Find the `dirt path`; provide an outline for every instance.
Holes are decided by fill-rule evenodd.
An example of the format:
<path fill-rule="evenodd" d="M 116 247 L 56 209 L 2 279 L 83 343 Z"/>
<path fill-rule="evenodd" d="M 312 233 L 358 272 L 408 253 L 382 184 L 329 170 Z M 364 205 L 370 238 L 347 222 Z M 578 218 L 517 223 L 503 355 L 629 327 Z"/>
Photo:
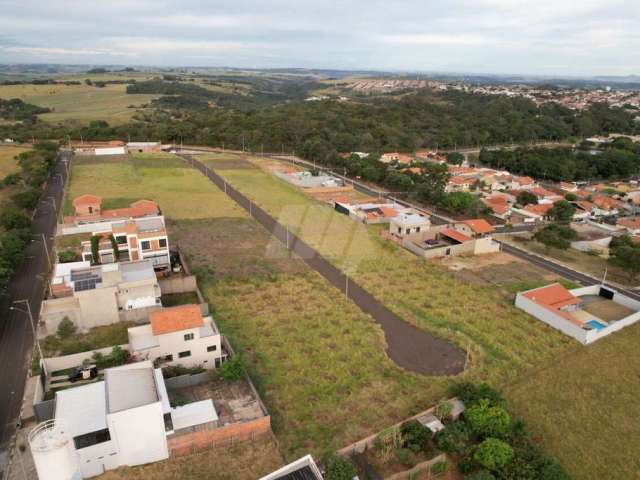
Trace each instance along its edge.
<path fill-rule="evenodd" d="M 367 291 L 348 277 L 307 244 L 288 230 L 237 190 L 230 186 L 223 178 L 190 155 L 181 155 L 185 160 L 198 169 L 273 235 L 311 267 L 350 299 L 363 311 L 372 316 L 374 320 L 382 326 L 388 346 L 387 355 L 400 367 L 420 374 L 437 376 L 457 374 L 464 370 L 465 352 L 453 344 L 422 330 L 404 321 L 385 307 Z"/>

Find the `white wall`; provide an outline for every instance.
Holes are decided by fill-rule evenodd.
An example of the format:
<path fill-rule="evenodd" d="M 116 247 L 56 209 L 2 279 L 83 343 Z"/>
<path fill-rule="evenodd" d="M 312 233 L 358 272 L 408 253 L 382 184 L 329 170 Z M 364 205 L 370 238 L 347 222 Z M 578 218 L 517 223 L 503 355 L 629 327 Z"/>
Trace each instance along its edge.
<path fill-rule="evenodd" d="M 103 474 L 107 470 L 117 468 L 119 464 L 118 456 L 118 449 L 116 443 L 112 440 L 93 445 L 76 451 L 82 473 L 83 478 L 88 478 Z"/>
<path fill-rule="evenodd" d="M 107 422 L 112 438 L 117 444 L 119 452 L 119 465 L 133 466 L 163 460 L 169 457 L 166 438 L 162 408 L 160 401 L 151 404 L 107 415 Z"/>
<path fill-rule="evenodd" d="M 83 361 L 91 359 L 94 353 L 101 353 L 104 355 L 111 353 L 113 346 L 103 348 L 85 352 L 62 356 L 46 358 L 43 360 L 47 373 L 51 375 L 51 372 L 76 367 L 82 365 Z M 123 350 L 128 350 L 128 344 L 120 345 Z"/>
<path fill-rule="evenodd" d="M 522 293 L 518 293 L 516 297 L 515 306 L 528 313 L 538 319 L 559 330 L 577 340 L 583 344 L 587 344 L 587 331 L 570 322 L 564 318 L 541 306 L 529 299 L 523 296 Z"/>

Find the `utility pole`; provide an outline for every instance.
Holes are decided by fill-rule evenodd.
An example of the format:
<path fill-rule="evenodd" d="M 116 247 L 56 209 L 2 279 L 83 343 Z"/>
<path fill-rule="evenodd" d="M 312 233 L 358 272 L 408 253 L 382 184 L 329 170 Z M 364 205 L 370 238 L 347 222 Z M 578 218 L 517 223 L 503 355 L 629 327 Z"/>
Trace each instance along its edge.
<path fill-rule="evenodd" d="M 245 151 L 245 137 L 243 133 L 242 138 L 242 150 L 244 154 Z"/>
<path fill-rule="evenodd" d="M 39 233 L 41 234 L 32 234 L 35 236 L 41 236 L 42 240 L 42 241 L 49 265 L 51 264 L 51 260 L 47 244 L 46 243 L 46 239 L 44 233 Z"/>
<path fill-rule="evenodd" d="M 9 306 L 10 310 L 19 311 L 25 313 L 27 313 L 30 321 L 34 338 L 38 351 L 39 356 L 41 361 L 44 359 L 39 341 L 37 337 L 37 332 L 33 316 L 31 310 L 29 301 L 25 299 L 22 300 L 17 300 L 13 302 L 14 304 L 23 303 L 27 305 L 27 311 L 23 310 L 14 306 Z M 46 375 L 46 368 L 43 361 L 42 367 L 45 371 Z"/>

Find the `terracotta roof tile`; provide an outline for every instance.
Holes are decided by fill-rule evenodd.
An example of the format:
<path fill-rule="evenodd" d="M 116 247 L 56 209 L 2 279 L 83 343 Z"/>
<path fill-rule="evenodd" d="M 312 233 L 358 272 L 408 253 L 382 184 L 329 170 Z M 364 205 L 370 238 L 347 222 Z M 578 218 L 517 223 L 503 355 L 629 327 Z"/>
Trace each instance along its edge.
<path fill-rule="evenodd" d="M 86 205 L 101 204 L 102 200 L 101 197 L 89 194 L 85 194 L 75 198 L 72 203 L 74 206 L 81 205 Z"/>
<path fill-rule="evenodd" d="M 464 234 L 453 229 L 443 229 L 440 233 L 440 234 L 450 238 L 460 243 L 464 243 L 473 240 L 472 238 L 465 235 Z"/>
<path fill-rule="evenodd" d="M 154 311 L 149 314 L 149 318 L 154 335 L 160 335 L 203 326 L 204 324 L 199 306 L 194 303 L 189 305 L 183 305 Z"/>
<path fill-rule="evenodd" d="M 472 219 L 461 222 L 467 225 L 477 234 L 484 234 L 493 232 L 496 230 L 486 220 L 482 219 Z"/>

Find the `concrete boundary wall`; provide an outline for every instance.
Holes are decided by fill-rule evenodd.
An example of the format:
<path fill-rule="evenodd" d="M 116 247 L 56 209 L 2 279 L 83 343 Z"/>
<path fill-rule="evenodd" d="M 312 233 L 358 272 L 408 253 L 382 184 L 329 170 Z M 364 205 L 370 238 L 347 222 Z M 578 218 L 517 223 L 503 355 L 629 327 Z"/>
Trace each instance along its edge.
<path fill-rule="evenodd" d="M 194 292 L 198 289 L 196 278 L 194 275 L 177 276 L 173 276 L 161 279 L 158 281 L 162 295 L 168 294 Z"/>
<path fill-rule="evenodd" d="M 570 322 L 564 318 L 541 306 L 529 299 L 523 296 L 522 293 L 518 293 L 516 297 L 515 306 L 528 313 L 534 317 L 546 323 L 550 326 L 577 340 L 583 344 L 587 345 L 587 331 Z"/>
<path fill-rule="evenodd" d="M 187 374 L 169 378 L 165 378 L 165 383 L 167 390 L 172 390 L 189 387 L 195 386 L 210 381 L 211 370 L 196 374 Z"/>
<path fill-rule="evenodd" d="M 104 348 L 62 356 L 46 358 L 43 360 L 45 368 L 49 375 L 55 371 L 81 366 L 84 360 L 90 360 L 94 353 L 100 353 L 104 355 L 110 354 L 113 347 L 109 346 Z M 129 346 L 127 343 L 119 346 L 124 350 L 128 350 Z"/>

